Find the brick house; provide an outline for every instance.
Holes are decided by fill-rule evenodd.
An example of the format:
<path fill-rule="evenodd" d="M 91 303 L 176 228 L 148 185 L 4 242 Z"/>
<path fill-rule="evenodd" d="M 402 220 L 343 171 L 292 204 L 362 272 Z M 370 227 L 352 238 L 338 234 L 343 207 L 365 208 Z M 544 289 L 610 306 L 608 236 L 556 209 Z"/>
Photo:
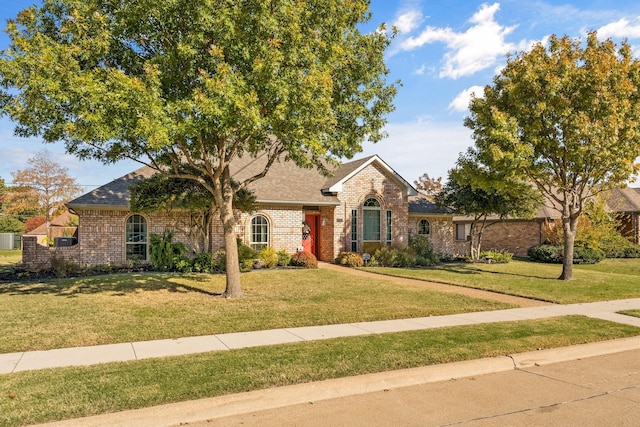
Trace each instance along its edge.
<path fill-rule="evenodd" d="M 274 163 L 265 177 L 252 183 L 250 187 L 257 199 L 257 209 L 252 213 L 237 213 L 236 235 L 246 244 L 257 249 L 267 246 L 293 253 L 302 249 L 302 228 L 305 221 L 309 226 L 310 244 L 309 249 L 319 260 L 332 262 L 341 251 L 371 251 L 380 246 L 407 246 L 409 229 L 415 225 L 409 221 L 409 199 L 417 195 L 417 191 L 377 155 L 342 164 L 334 169 L 331 177 L 324 176 L 314 169 L 302 169 L 285 161 Z M 120 265 L 133 260 L 147 261 L 149 257 L 149 237 L 151 233 L 160 234 L 169 229 L 174 231 L 174 241 L 184 242 L 188 247 L 194 247 L 194 241 L 184 231 L 184 213 L 176 211 L 147 214 L 132 212 L 129 208 L 129 185 L 155 173 L 151 168 L 143 167 L 77 198 L 67 204 L 69 210 L 78 215 L 77 246 L 64 249 L 64 257 L 84 266 L 113 264 Z M 245 157 L 232 162 L 231 168 L 232 176 L 239 181 L 261 170 L 266 159 Z M 45 261 L 36 243 L 24 240 L 23 263 L 28 267 L 43 266 Z M 221 222 L 214 218 L 207 246 L 214 252 L 224 246 Z"/>

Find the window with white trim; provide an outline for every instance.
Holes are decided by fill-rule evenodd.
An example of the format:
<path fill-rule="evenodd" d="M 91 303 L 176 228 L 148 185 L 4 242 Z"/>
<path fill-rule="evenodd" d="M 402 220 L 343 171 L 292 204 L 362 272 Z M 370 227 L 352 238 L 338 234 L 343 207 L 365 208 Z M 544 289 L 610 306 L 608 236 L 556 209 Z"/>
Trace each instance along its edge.
<path fill-rule="evenodd" d="M 471 224 L 456 224 L 456 240 L 468 240 L 468 239 L 470 235 L 470 230 Z"/>
<path fill-rule="evenodd" d="M 430 224 L 428 220 L 426 219 L 422 219 L 418 222 L 417 233 L 420 235 L 429 235 L 430 233 Z"/>
<path fill-rule="evenodd" d="M 128 217 L 126 223 L 125 231 L 126 261 L 147 261 L 147 239 L 147 220 L 141 215 L 135 214 Z"/>
<path fill-rule="evenodd" d="M 357 231 L 358 223 L 358 213 L 357 209 L 353 209 L 351 212 L 351 251 L 356 252 L 357 252 L 357 245 L 358 235 Z"/>
<path fill-rule="evenodd" d="M 363 241 L 374 241 L 381 242 L 381 213 L 380 204 L 378 200 L 374 198 L 368 198 L 363 205 Z"/>
<path fill-rule="evenodd" d="M 387 209 L 386 214 L 386 240 L 389 245 L 392 241 L 392 211 Z"/>
<path fill-rule="evenodd" d="M 269 244 L 269 228 L 268 219 L 263 215 L 256 215 L 251 219 L 250 226 L 250 247 L 258 251 L 268 246 Z"/>

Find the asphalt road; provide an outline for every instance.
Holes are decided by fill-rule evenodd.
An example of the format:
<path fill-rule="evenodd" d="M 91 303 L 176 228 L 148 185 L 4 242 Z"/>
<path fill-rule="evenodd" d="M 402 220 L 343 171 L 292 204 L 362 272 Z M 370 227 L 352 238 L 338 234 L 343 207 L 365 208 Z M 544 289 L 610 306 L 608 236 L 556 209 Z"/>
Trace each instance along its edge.
<path fill-rule="evenodd" d="M 640 426 L 640 349 L 607 355 L 504 372 L 356 395 L 326 400 L 186 424 L 193 427 L 252 426 L 368 426 L 580 426 Z"/>

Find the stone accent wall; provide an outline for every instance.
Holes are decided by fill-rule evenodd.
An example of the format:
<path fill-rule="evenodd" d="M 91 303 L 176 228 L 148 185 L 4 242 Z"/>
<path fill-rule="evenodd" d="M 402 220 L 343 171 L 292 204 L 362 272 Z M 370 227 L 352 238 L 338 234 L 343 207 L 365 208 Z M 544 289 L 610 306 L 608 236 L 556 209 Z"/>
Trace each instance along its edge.
<path fill-rule="evenodd" d="M 386 237 L 387 231 L 386 210 L 392 210 L 392 235 L 391 246 L 406 247 L 408 240 L 408 199 L 405 186 L 388 176 L 386 172 L 375 164 L 370 164 L 343 184 L 343 191 L 337 196 L 342 205 L 335 210 L 333 225 L 333 249 L 334 257 L 343 251 L 349 251 L 351 247 L 351 210 L 357 210 L 358 214 L 357 227 L 358 233 L 357 252 L 363 252 L 363 203 L 370 197 L 376 198 L 380 202 L 381 216 L 381 245 L 387 245 Z"/>
<path fill-rule="evenodd" d="M 55 257 L 59 259 L 63 259 L 67 261 L 71 261 L 78 264 L 77 260 L 79 259 L 80 250 L 78 245 L 67 247 L 55 247 L 44 246 L 38 243 L 38 235 L 22 235 L 22 249 L 23 265 L 29 270 L 37 270 L 46 269 L 51 267 L 51 259 Z"/>

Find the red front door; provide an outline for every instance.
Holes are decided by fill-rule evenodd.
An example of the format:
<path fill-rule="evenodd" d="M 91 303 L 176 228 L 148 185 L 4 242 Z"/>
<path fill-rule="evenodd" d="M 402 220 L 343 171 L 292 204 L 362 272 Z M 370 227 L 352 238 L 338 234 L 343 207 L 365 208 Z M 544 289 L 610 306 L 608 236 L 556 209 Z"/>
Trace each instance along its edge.
<path fill-rule="evenodd" d="M 310 214 L 306 214 L 305 217 L 306 222 L 309 224 L 310 230 L 310 237 L 312 240 L 311 248 L 311 252 L 317 258 L 319 254 L 319 215 Z"/>

